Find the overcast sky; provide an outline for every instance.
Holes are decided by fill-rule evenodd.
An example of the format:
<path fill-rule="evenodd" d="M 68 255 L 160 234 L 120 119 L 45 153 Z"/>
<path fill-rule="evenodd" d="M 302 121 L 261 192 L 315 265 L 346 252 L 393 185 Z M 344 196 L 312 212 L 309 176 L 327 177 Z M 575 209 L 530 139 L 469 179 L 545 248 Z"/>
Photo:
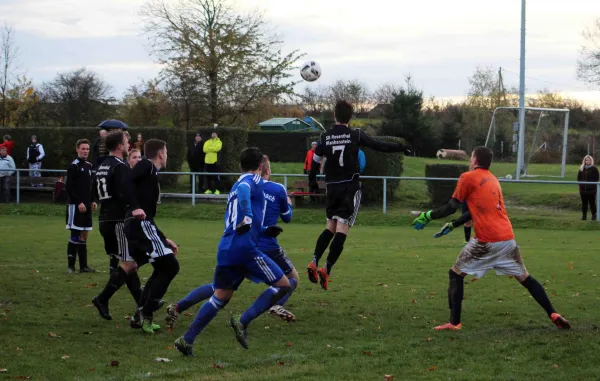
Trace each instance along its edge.
<path fill-rule="evenodd" d="M 317 83 L 328 84 L 338 79 L 360 79 L 372 89 L 385 82 L 402 82 L 405 75 L 410 73 L 419 87 L 429 96 L 444 98 L 465 96 L 468 90 L 468 78 L 478 66 L 502 67 L 506 70 L 505 81 L 507 87 L 518 85 L 520 22 L 520 0 L 493 1 L 487 0 L 424 0 L 420 1 L 394 0 L 353 1 L 349 0 L 239 0 L 235 3 L 242 9 L 258 8 L 264 11 L 274 30 L 282 36 L 287 50 L 299 49 L 307 54 L 307 58 L 320 62 L 324 73 Z M 146 39 L 140 34 L 141 21 L 138 13 L 145 0 L 0 0 L 0 20 L 14 26 L 20 51 L 20 66 L 37 82 L 51 79 L 58 72 L 85 66 L 97 72 L 115 88 L 114 95 L 119 97 L 128 86 L 156 76 L 160 69 L 146 51 Z M 586 101 L 600 104 L 600 93 L 576 80 L 576 62 L 580 46 L 584 43 L 581 30 L 592 25 L 595 18 L 600 17 L 600 0 L 528 0 L 527 25 L 527 90 L 531 92 L 544 88 L 565 93 Z"/>

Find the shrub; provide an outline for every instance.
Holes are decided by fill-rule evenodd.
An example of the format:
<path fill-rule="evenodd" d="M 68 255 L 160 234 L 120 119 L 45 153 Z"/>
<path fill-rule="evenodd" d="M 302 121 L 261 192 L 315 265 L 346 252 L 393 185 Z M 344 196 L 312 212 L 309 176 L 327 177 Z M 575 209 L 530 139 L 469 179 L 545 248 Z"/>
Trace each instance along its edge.
<path fill-rule="evenodd" d="M 403 168 L 404 154 L 400 153 L 386 153 L 375 151 L 369 148 L 362 148 L 365 154 L 366 160 L 366 164 L 364 176 L 393 176 L 397 177 L 402 176 Z M 382 201 L 383 197 L 383 181 L 378 179 L 362 179 L 363 199 L 365 203 L 370 203 Z M 387 197 L 390 202 L 393 198 L 394 194 L 400 184 L 400 180 L 387 180 Z M 393 137 L 385 137 L 374 137 L 374 139 L 389 142 L 395 142 L 405 144 L 404 139 Z"/>
<path fill-rule="evenodd" d="M 426 181 L 431 204 L 432 207 L 439 207 L 449 202 L 451 198 L 457 183 L 456 181 L 431 181 Z M 462 164 L 434 164 L 425 166 L 425 177 L 444 178 L 459 178 L 461 174 L 469 170 L 469 166 Z"/>

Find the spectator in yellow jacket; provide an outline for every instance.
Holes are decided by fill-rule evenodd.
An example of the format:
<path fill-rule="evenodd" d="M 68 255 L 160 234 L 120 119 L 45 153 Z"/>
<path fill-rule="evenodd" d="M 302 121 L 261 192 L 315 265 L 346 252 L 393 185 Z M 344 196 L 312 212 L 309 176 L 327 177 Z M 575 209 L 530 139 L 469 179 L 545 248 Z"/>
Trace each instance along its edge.
<path fill-rule="evenodd" d="M 205 142 L 203 149 L 205 156 L 205 171 L 211 173 L 219 173 L 218 164 L 218 155 L 222 148 L 222 142 L 218 137 L 216 132 L 212 132 L 211 139 Z M 207 187 L 205 194 L 220 194 L 219 188 L 220 186 L 220 179 L 218 175 L 206 175 Z"/>

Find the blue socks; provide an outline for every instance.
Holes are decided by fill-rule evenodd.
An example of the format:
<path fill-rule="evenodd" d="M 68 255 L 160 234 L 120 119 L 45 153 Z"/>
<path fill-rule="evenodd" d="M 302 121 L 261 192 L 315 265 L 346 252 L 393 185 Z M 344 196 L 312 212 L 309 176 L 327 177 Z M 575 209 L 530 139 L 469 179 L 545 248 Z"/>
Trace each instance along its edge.
<path fill-rule="evenodd" d="M 212 283 L 210 283 L 198 287 L 190 292 L 190 293 L 177 303 L 177 312 L 181 313 L 204 300 L 205 300 L 212 296 L 214 292 L 214 287 Z"/>
<path fill-rule="evenodd" d="M 292 291 L 292 288 L 288 287 L 277 287 L 271 286 L 260 295 L 255 301 L 242 315 L 240 319 L 241 324 L 246 328 L 250 322 L 266 311 L 275 304 Z"/>
<path fill-rule="evenodd" d="M 297 282 L 296 279 L 292 278 L 289 278 L 289 280 L 291 287 L 291 291 L 289 292 L 279 300 L 276 304 L 281 305 L 279 306 L 284 306 L 295 290 L 297 286 Z"/>
<path fill-rule="evenodd" d="M 208 301 L 203 304 L 194 320 L 184 335 L 185 342 L 189 344 L 193 344 L 194 340 L 217 314 L 219 310 L 225 307 L 229 301 L 227 300 L 222 300 L 213 295 Z"/>

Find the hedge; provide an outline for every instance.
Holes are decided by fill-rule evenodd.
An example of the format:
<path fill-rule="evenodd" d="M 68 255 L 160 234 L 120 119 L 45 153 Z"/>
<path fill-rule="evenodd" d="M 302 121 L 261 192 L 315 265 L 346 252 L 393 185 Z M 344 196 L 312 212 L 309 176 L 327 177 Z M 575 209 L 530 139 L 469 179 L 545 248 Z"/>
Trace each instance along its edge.
<path fill-rule="evenodd" d="M 247 129 L 228 127 L 218 127 L 216 131 L 222 143 L 222 149 L 219 155 L 219 172 L 240 173 L 239 161 L 240 153 L 247 146 L 248 134 Z M 188 131 L 186 139 L 187 144 L 183 145 L 187 150 L 193 143 L 195 138 L 196 133 L 200 133 L 204 143 L 210 138 L 215 129 L 211 127 L 203 127 L 192 131 Z M 232 176 L 221 177 L 221 187 L 226 190 L 238 179 Z M 186 150 L 185 157 L 187 160 L 187 152 Z"/>
<path fill-rule="evenodd" d="M 449 202 L 451 198 L 457 183 L 456 181 L 431 181 L 426 181 L 431 205 L 433 207 L 439 207 Z M 461 174 L 469 170 L 469 166 L 462 164 L 434 164 L 425 166 L 425 177 L 446 178 L 459 178 Z"/>
<path fill-rule="evenodd" d="M 397 177 L 402 176 L 403 170 L 404 153 L 386 153 L 375 151 L 369 148 L 361 148 L 365 154 L 366 162 L 365 171 L 362 176 L 392 176 Z M 369 203 L 380 202 L 383 198 L 383 181 L 379 179 L 362 179 L 363 203 Z M 400 180 L 387 180 L 387 196 L 388 200 L 392 200 L 395 192 L 400 184 Z M 403 139 L 394 137 L 382 137 L 373 137 L 374 139 L 389 142 L 394 142 L 406 144 Z"/>
<path fill-rule="evenodd" d="M 247 144 L 251 147 L 258 147 L 264 153 L 268 155 L 270 160 L 274 162 L 304 162 L 305 157 L 312 141 L 317 141 L 320 136 L 320 132 L 283 132 L 249 131 Z"/>

